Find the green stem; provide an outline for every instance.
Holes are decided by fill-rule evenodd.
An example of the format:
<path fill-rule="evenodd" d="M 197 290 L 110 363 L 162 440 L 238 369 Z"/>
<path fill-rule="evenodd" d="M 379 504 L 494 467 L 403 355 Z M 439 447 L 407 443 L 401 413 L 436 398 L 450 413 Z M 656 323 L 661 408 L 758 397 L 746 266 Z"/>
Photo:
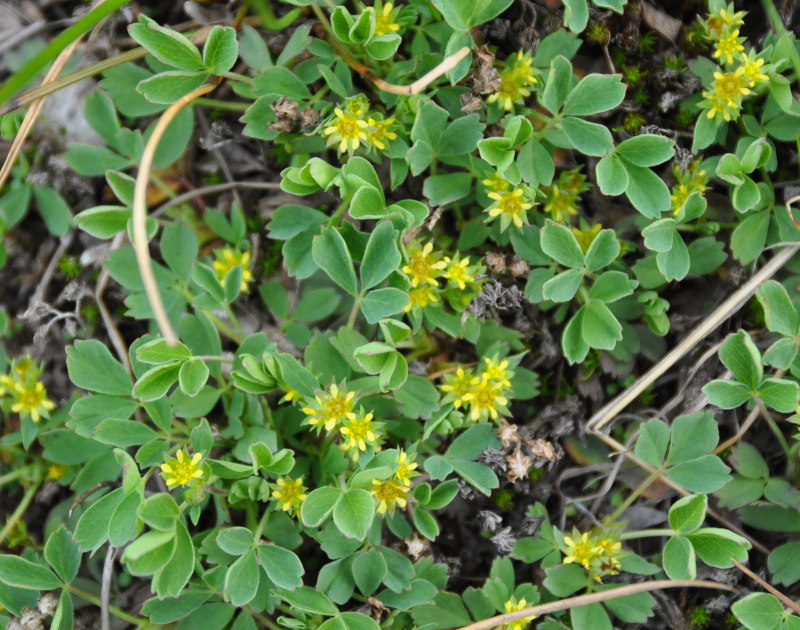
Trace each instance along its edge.
<path fill-rule="evenodd" d="M 111 613 L 120 619 L 137 626 L 143 626 L 150 623 L 147 619 L 131 615 L 114 606 L 110 605 L 107 607 Z M 65 584 L 63 588 L 72 594 L 99 607 L 102 605 L 101 599 L 71 584 Z"/>
<path fill-rule="evenodd" d="M 791 457 L 791 448 L 782 432 L 762 401 L 756 397 L 756 402 L 762 416 L 768 424 L 775 435 L 778 441 L 781 445 L 788 459 Z"/>
<path fill-rule="evenodd" d="M 14 511 L 9 517 L 5 525 L 0 532 L 0 546 L 15 525 L 21 518 L 30 504 L 43 481 L 41 470 L 33 483 L 26 491 L 22 499 Z"/>
<path fill-rule="evenodd" d="M 228 79 L 234 81 L 243 82 L 248 84 L 252 82 L 252 78 L 245 75 L 233 72 L 226 72 L 223 76 Z"/>
<path fill-rule="evenodd" d="M 302 9 L 297 7 L 290 11 L 280 18 L 277 18 L 272 10 L 269 0 L 252 0 L 253 8 L 260 19 L 263 28 L 270 31 L 279 31 L 283 30 L 293 23 L 302 13 Z"/>
<path fill-rule="evenodd" d="M 360 310 L 360 303 L 363 295 L 358 295 L 354 300 L 353 306 L 349 315 L 347 323 L 345 328 L 351 329 L 353 328 L 359 312 Z"/>
<path fill-rule="evenodd" d="M 238 319 L 231 308 L 229 304 L 226 304 L 225 307 L 226 312 L 234 326 L 234 327 L 241 337 L 244 338 L 246 335 L 243 328 L 240 323 Z"/>
<path fill-rule="evenodd" d="M 234 331 L 218 317 L 212 312 L 204 309 L 204 314 L 208 317 L 218 330 L 224 334 L 230 339 L 238 344 L 243 342 L 244 338 Z"/>
<path fill-rule="evenodd" d="M 770 20 L 773 28 L 779 36 L 786 35 L 788 32 L 775 6 L 773 0 L 762 0 L 761 3 Z M 795 41 L 791 41 L 790 56 L 795 71 L 796 77 L 800 77 L 800 54 L 797 49 Z"/>
<path fill-rule="evenodd" d="M 4 475 L 0 476 L 0 487 L 20 477 L 25 477 L 30 471 L 32 467 L 30 466 L 25 466 L 12 471 Z"/>
<path fill-rule="evenodd" d="M 219 109 L 234 111 L 245 111 L 250 107 L 251 103 L 226 101 L 218 99 L 208 98 L 201 98 L 203 97 L 195 99 L 194 104 L 200 106 L 204 106 Z"/>
<path fill-rule="evenodd" d="M 632 505 L 637 498 L 657 479 L 661 476 L 662 472 L 660 469 L 655 469 L 639 486 L 638 485 L 609 518 L 610 521 L 616 521 L 625 510 Z"/>
<path fill-rule="evenodd" d="M 659 537 L 672 536 L 675 534 L 674 530 L 665 528 L 663 529 L 635 530 L 626 532 L 619 535 L 619 540 L 627 540 L 650 537 Z"/>
<path fill-rule="evenodd" d="M 349 206 L 351 198 L 349 197 L 342 201 L 342 202 L 337 208 L 333 215 L 332 214 L 327 223 L 327 227 L 334 227 L 339 225 L 341 218 Z"/>
<path fill-rule="evenodd" d="M 17 92 L 60 54 L 67 46 L 90 30 L 102 20 L 129 2 L 131 0 L 106 0 L 74 23 L 51 41 L 19 70 L 0 86 L 0 105 L 7 103 L 12 97 Z"/>
<path fill-rule="evenodd" d="M 265 509 L 263 514 L 254 533 L 254 539 L 257 545 L 259 544 L 261 536 L 266 525 L 270 513 L 270 509 Z"/>

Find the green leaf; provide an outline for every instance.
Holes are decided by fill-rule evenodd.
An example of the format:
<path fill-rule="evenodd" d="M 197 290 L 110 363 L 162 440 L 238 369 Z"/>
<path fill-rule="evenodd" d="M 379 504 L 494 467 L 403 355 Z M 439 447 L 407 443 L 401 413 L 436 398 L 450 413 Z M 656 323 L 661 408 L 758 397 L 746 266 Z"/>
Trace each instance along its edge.
<path fill-rule="evenodd" d="M 131 217 L 131 211 L 128 207 L 104 205 L 87 209 L 75 215 L 75 222 L 79 228 L 92 235 L 98 238 L 105 239 L 113 237 L 118 233 L 126 230 L 128 222 Z"/>
<path fill-rule="evenodd" d="M 305 586 L 301 586 L 292 591 L 284 590 L 278 590 L 277 594 L 292 606 L 300 610 L 314 614 L 332 616 L 338 613 L 338 609 L 330 600 L 326 595 L 313 588 Z"/>
<path fill-rule="evenodd" d="M 731 609 L 737 620 L 750 630 L 777 630 L 785 615 L 783 605 L 775 596 L 765 593 L 751 593 L 732 605 Z"/>
<path fill-rule="evenodd" d="M 99 423 L 95 429 L 94 434 L 95 439 L 100 442 L 106 444 L 110 444 L 122 448 L 126 448 L 131 446 L 145 444 L 158 438 L 158 434 L 150 427 L 139 422 L 130 420 L 112 419 L 108 419 Z"/>
<path fill-rule="evenodd" d="M 599 232 L 592 242 L 587 251 L 585 257 L 585 265 L 589 271 L 595 272 L 611 264 L 619 255 L 621 249 L 614 230 L 608 229 L 604 229 Z"/>
<path fill-rule="evenodd" d="M 170 532 L 175 530 L 176 524 L 180 515 L 180 511 L 177 504 L 170 494 L 162 492 L 149 496 L 139 507 L 137 513 L 140 519 L 153 529 L 166 532 Z"/>
<path fill-rule="evenodd" d="M 768 562 L 768 567 L 774 583 L 781 584 L 789 586 L 800 579 L 800 563 L 797 562 L 798 554 L 800 554 L 800 541 L 796 540 L 784 544 L 774 548 L 769 555 Z"/>
<path fill-rule="evenodd" d="M 605 195 L 610 196 L 614 196 L 622 194 L 627 189 L 629 181 L 627 170 L 621 160 L 614 154 L 610 154 L 599 161 L 596 166 L 596 172 L 597 182 L 601 192 Z"/>
<path fill-rule="evenodd" d="M 675 150 L 674 141 L 663 136 L 651 134 L 644 134 L 627 139 L 616 147 L 616 153 L 629 163 L 642 167 L 651 167 L 662 163 L 672 158 Z"/>
<path fill-rule="evenodd" d="M 668 475 L 671 479 L 690 491 L 701 493 L 715 492 L 730 481 L 731 477 L 727 468 L 720 458 L 714 455 L 708 454 L 697 459 L 681 463 L 669 468 Z"/>
<path fill-rule="evenodd" d="M 623 101 L 627 87 L 621 82 L 621 75 L 588 74 L 572 90 L 566 100 L 562 114 L 572 116 L 586 116 L 614 109 Z"/>
<path fill-rule="evenodd" d="M 53 572 L 42 566 L 20 557 L 11 555 L 0 555 L 0 582 L 15 587 L 33 590 L 51 590 L 61 587 L 61 582 Z"/>
<path fill-rule="evenodd" d="M 752 390 L 756 390 L 763 378 L 763 369 L 760 353 L 749 335 L 746 331 L 741 330 L 729 335 L 724 341 L 719 351 L 719 357 L 722 362 L 732 373 L 737 380 L 747 386 Z"/>
<path fill-rule="evenodd" d="M 381 584 L 387 572 L 387 565 L 385 560 L 378 550 L 374 549 L 358 553 L 353 562 L 353 576 L 360 591 L 365 595 L 371 595 Z"/>
<path fill-rule="evenodd" d="M 586 28 L 589 16 L 588 4 L 588 0 L 564 0 L 565 7 L 564 16 L 564 25 L 575 33 L 580 33 Z"/>
<path fill-rule="evenodd" d="M 260 578 L 260 572 L 255 550 L 250 550 L 239 558 L 228 568 L 225 576 L 224 591 L 227 599 L 235 606 L 244 606 L 254 599 L 258 589 Z"/>
<path fill-rule="evenodd" d="M 208 73 L 204 71 L 195 72 L 177 71 L 168 71 L 153 76 L 139 83 L 135 89 L 150 103 L 163 104 L 172 104 L 202 85 L 208 77 Z"/>
<path fill-rule="evenodd" d="M 179 378 L 180 366 L 175 364 L 165 364 L 151 368 L 140 377 L 135 384 L 133 391 L 134 397 L 143 402 L 149 402 L 157 400 L 166 395 L 168 391 Z"/>
<path fill-rule="evenodd" d="M 751 263 L 759 256 L 765 245 L 770 222 L 771 210 L 765 210 L 751 213 L 740 222 L 731 236 L 730 244 L 734 257 L 744 265 Z"/>
<path fill-rule="evenodd" d="M 711 452 L 718 445 L 719 435 L 717 424 L 712 414 L 707 412 L 699 413 L 679 416 L 672 422 L 672 436 L 669 456 L 666 462 L 671 465 L 686 462 Z"/>
<path fill-rule="evenodd" d="M 396 243 L 397 233 L 390 221 L 386 220 L 379 222 L 370 235 L 361 264 L 360 274 L 362 290 L 366 290 L 378 285 L 393 271 L 399 267 L 401 260 L 401 256 Z"/>
<path fill-rule="evenodd" d="M 306 84 L 287 68 L 282 66 L 273 66 L 265 69 L 256 76 L 253 81 L 253 86 L 258 96 L 262 96 L 274 94 L 287 97 L 295 101 L 303 101 L 311 96 L 310 92 Z"/>
<path fill-rule="evenodd" d="M 581 307 L 569 321 L 566 326 L 562 334 L 561 346 L 564 353 L 570 364 L 578 363 L 584 360 L 589 350 L 589 346 L 583 337 L 582 328 L 585 308 Z"/>
<path fill-rule="evenodd" d="M 78 543 L 80 551 L 94 551 L 106 541 L 108 536 L 108 524 L 114 511 L 125 496 L 122 488 L 118 488 L 98 500 L 89 507 L 79 519 L 74 535 L 74 539 Z"/>
<path fill-rule="evenodd" d="M 751 480 L 768 480 L 770 471 L 767 463 L 756 448 L 750 444 L 742 441 L 735 445 L 732 449 L 732 453 L 729 460 L 738 473 Z"/>
<path fill-rule="evenodd" d="M 559 54 L 553 58 L 550 64 L 550 71 L 543 91 L 540 97 L 540 103 L 553 114 L 557 114 L 564 104 L 569 93 L 573 76 L 571 64 L 567 58 Z"/>
<path fill-rule="evenodd" d="M 757 291 L 756 296 L 764 311 L 765 323 L 770 331 L 792 337 L 798 332 L 798 316 L 797 311 L 785 288 L 779 283 L 774 280 L 768 280 Z"/>
<path fill-rule="evenodd" d="M 614 630 L 607 613 L 601 604 L 596 603 L 587 605 L 575 607 L 570 610 L 570 617 L 573 630 Z"/>
<path fill-rule="evenodd" d="M 236 37 L 236 31 L 230 27 L 226 27 L 214 26 L 211 31 L 205 44 L 203 50 L 203 62 L 207 70 L 213 74 L 217 75 L 221 75 L 229 71 L 234 65 L 238 57 L 238 43 Z"/>
<path fill-rule="evenodd" d="M 477 114 L 472 114 L 455 119 L 445 128 L 438 142 L 433 149 L 439 157 L 459 156 L 471 153 L 474 151 L 483 135 L 484 126 L 481 122 Z"/>
<path fill-rule="evenodd" d="M 335 228 L 330 227 L 323 229 L 319 235 L 314 237 L 312 245 L 312 256 L 315 263 L 338 285 L 347 292 L 354 296 L 358 293 L 356 277 L 353 263 L 350 253 L 342 236 Z"/>
<path fill-rule="evenodd" d="M 348 212 L 352 218 L 357 219 L 379 218 L 385 216 L 387 211 L 384 197 L 379 190 L 371 186 L 366 185 L 359 188 L 354 195 L 349 206 Z"/>
<path fill-rule="evenodd" d="M 375 507 L 373 499 L 368 491 L 360 489 L 351 489 L 344 492 L 333 510 L 333 519 L 337 527 L 345 536 L 359 540 L 364 540 L 375 515 Z"/>
<path fill-rule="evenodd" d="M 163 229 L 160 245 L 162 256 L 171 270 L 184 282 L 188 282 L 191 276 L 191 271 L 198 254 L 199 246 L 197 238 L 192 229 L 180 222 L 175 222 Z"/>
<path fill-rule="evenodd" d="M 598 276 L 589 292 L 589 298 L 593 300 L 599 300 L 606 303 L 611 303 L 632 294 L 637 285 L 636 281 L 630 279 L 625 273 L 618 271 L 607 271 Z"/>
<path fill-rule="evenodd" d="M 569 269 L 558 274 L 543 284 L 542 290 L 544 298 L 556 302 L 566 302 L 572 299 L 583 282 L 583 271 L 576 269 Z"/>
<path fill-rule="evenodd" d="M 800 387 L 797 382 L 779 378 L 769 377 L 764 380 L 760 386 L 757 393 L 758 397 L 769 407 L 782 413 L 794 413 L 800 402 Z"/>
<path fill-rule="evenodd" d="M 195 558 L 195 550 L 192 540 L 186 527 L 183 523 L 178 523 L 175 540 L 175 549 L 167 565 L 161 569 L 154 577 L 152 583 L 155 593 L 160 597 L 178 597 L 194 572 Z"/>
<path fill-rule="evenodd" d="M 489 496 L 492 490 L 499 487 L 499 480 L 493 471 L 488 467 L 480 463 L 456 459 L 448 459 L 448 461 L 459 475 L 484 495 Z"/>
<path fill-rule="evenodd" d="M 462 433 L 451 443 L 446 452 L 446 457 L 452 459 L 475 460 L 488 447 L 499 448 L 499 443 L 496 438 L 494 428 L 489 424 L 483 423 L 474 425 Z"/>
<path fill-rule="evenodd" d="M 179 375 L 179 385 L 182 392 L 188 396 L 193 397 L 198 395 L 206 384 L 209 376 L 209 369 L 205 362 L 200 359 L 194 358 L 183 363 L 180 368 Z"/>
<path fill-rule="evenodd" d="M 542 250 L 555 261 L 564 266 L 576 269 L 582 268 L 584 264 L 584 255 L 575 236 L 566 226 L 547 220 L 545 226 L 541 229 L 540 242 Z"/>
<path fill-rule="evenodd" d="M 670 439 L 670 432 L 669 427 L 662 421 L 651 417 L 641 428 L 635 449 L 635 453 L 638 458 L 650 465 L 656 467 L 661 465 L 665 457 Z"/>
<path fill-rule="evenodd" d="M 72 226 L 73 219 L 71 211 L 65 200 L 54 189 L 47 186 L 38 185 L 34 187 L 34 194 L 39 212 L 49 232 L 55 236 L 61 237 L 67 234 Z"/>
<path fill-rule="evenodd" d="M 59 525 L 49 536 L 44 551 L 44 557 L 48 563 L 65 583 L 70 583 L 76 577 L 80 564 L 80 554 L 77 543 L 73 540 L 73 536 L 63 525 Z"/>
<path fill-rule="evenodd" d="M 617 342 L 622 339 L 622 326 L 604 303 L 597 300 L 589 300 L 583 307 L 584 311 L 581 328 L 584 341 L 592 348 L 608 350 L 613 350 Z"/>
<path fill-rule="evenodd" d="M 603 157 L 614 149 L 611 133 L 605 125 L 589 122 L 579 118 L 571 117 L 566 117 L 561 122 L 562 129 L 573 147 L 585 155 Z"/>
<path fill-rule="evenodd" d="M 380 630 L 380 626 L 371 618 L 361 613 L 346 612 L 338 614 L 338 616 L 328 620 L 319 626 L 318 630 Z"/>
<path fill-rule="evenodd" d="M 278 207 L 272 214 L 267 227 L 270 238 L 278 240 L 286 240 L 296 235 L 323 224 L 329 218 L 325 214 L 316 209 L 301 205 L 289 204 Z"/>
<path fill-rule="evenodd" d="M 700 559 L 707 564 L 719 568 L 728 568 L 733 566 L 733 559 L 741 563 L 746 562 L 750 544 L 745 538 L 726 529 L 718 528 L 701 528 L 687 535 Z"/>
<path fill-rule="evenodd" d="M 697 572 L 695 551 L 691 543 L 686 537 L 680 535 L 676 535 L 669 538 L 663 549 L 662 556 L 662 561 L 665 572 L 670 579 L 677 580 L 692 580 L 696 578 Z"/>
<path fill-rule="evenodd" d="M 701 526 L 705 519 L 707 504 L 707 496 L 702 494 L 696 494 L 680 498 L 670 507 L 669 514 L 669 521 L 670 525 L 675 532 L 683 534 L 692 532 L 696 530 Z"/>
<path fill-rule="evenodd" d="M 361 309 L 368 323 L 373 324 L 386 317 L 402 311 L 409 301 L 409 295 L 401 290 L 390 287 L 370 291 L 361 301 Z"/>
<path fill-rule="evenodd" d="M 449 173 L 445 175 L 434 175 L 426 178 L 423 184 L 423 193 L 430 202 L 431 205 L 444 205 L 464 198 L 470 194 L 472 185 L 472 175 L 468 173 Z"/>
<path fill-rule="evenodd" d="M 681 235 L 677 230 L 672 230 L 672 245 L 667 251 L 658 253 L 656 259 L 659 270 L 667 280 L 680 280 L 684 278 L 689 270 L 691 261 L 689 255 L 688 249 Z"/>
<path fill-rule="evenodd" d="M 66 350 L 67 356 L 67 368 L 70 379 L 77 387 L 98 393 L 125 396 L 130 396 L 132 389 L 131 380 L 122 364 L 113 358 L 108 348 L 98 340 L 77 340 L 74 345 Z"/>
<path fill-rule="evenodd" d="M 626 189 L 626 195 L 632 204 L 643 216 L 653 219 L 660 218 L 661 213 L 669 209 L 671 203 L 670 198 L 670 192 L 664 181 L 649 169 L 629 163 L 624 164 L 629 177 L 629 183 Z"/>
<path fill-rule="evenodd" d="M 164 339 L 159 337 L 141 345 L 136 348 L 136 357 L 138 361 L 153 365 L 183 361 L 187 360 L 191 358 L 191 352 L 187 346 L 179 341 L 172 346 Z"/>
<path fill-rule="evenodd" d="M 702 388 L 710 403 L 723 409 L 733 409 L 740 406 L 750 400 L 753 394 L 749 388 L 743 384 L 733 381 L 716 379 L 708 383 Z"/>
<path fill-rule="evenodd" d="M 561 564 L 544 569 L 546 576 L 543 583 L 546 589 L 558 598 L 570 596 L 577 591 L 586 587 L 586 575 L 580 567 L 574 564 Z"/>
<path fill-rule="evenodd" d="M 258 549 L 261 565 L 269 577 L 276 586 L 289 590 L 302 586 L 302 576 L 305 572 L 302 563 L 295 553 L 274 544 L 261 544 Z"/>
<path fill-rule="evenodd" d="M 132 38 L 145 48 L 161 62 L 176 68 L 189 71 L 204 70 L 204 65 L 199 50 L 188 38 L 169 28 L 159 26 L 152 20 L 142 16 L 139 22 L 128 27 L 128 31 Z"/>
<path fill-rule="evenodd" d="M 254 547 L 254 537 L 252 532 L 245 527 L 238 526 L 223 529 L 219 532 L 216 538 L 217 545 L 225 552 L 235 556 L 242 556 Z"/>
<path fill-rule="evenodd" d="M 331 487 L 321 487 L 310 492 L 301 507 L 301 515 L 303 523 L 309 527 L 315 527 L 320 525 L 331 513 L 341 499 L 343 493 L 340 489 Z"/>

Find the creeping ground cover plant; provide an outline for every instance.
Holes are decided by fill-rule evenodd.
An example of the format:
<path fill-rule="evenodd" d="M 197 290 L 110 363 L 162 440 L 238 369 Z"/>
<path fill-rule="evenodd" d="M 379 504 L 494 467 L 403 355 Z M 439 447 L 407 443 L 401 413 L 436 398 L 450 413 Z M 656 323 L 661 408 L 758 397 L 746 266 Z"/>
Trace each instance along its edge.
<path fill-rule="evenodd" d="M 0 123 L 4 161 L 0 174 L 0 630 L 195 630 L 420 630 L 800 629 L 800 258 L 800 200 L 799 9 L 791 2 L 588 0 L 230 0 L 174 3 L 67 0 L 6 9 L 13 32 L 1 46 Z"/>

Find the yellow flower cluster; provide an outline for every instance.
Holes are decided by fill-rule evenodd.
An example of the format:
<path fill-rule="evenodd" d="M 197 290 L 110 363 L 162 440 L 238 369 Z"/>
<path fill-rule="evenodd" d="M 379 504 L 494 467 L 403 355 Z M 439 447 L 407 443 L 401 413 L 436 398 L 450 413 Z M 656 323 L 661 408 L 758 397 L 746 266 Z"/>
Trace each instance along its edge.
<path fill-rule="evenodd" d="M 251 253 L 248 251 L 241 252 L 236 249 L 227 247 L 220 249 L 214 251 L 215 259 L 212 264 L 215 271 L 220 282 L 224 282 L 225 278 L 230 271 L 239 265 L 242 270 L 241 284 L 240 291 L 243 293 L 247 292 L 249 283 L 253 281 L 253 276 L 250 269 Z"/>
<path fill-rule="evenodd" d="M 673 215 L 677 216 L 683 206 L 692 194 L 696 192 L 703 194 L 707 189 L 707 185 L 709 178 L 709 174 L 703 169 L 699 169 L 699 161 L 695 160 L 691 160 L 685 170 L 678 165 L 675 165 L 673 170 L 677 181 L 673 188 L 670 196 Z"/>
<path fill-rule="evenodd" d="M 161 465 L 162 476 L 164 479 L 168 488 L 177 487 L 189 484 L 196 479 L 201 479 L 203 476 L 202 463 L 202 454 L 199 452 L 190 457 L 188 453 L 184 448 L 177 451 L 175 458 L 168 458 L 166 462 Z"/>
<path fill-rule="evenodd" d="M 407 496 L 411 487 L 411 479 L 418 474 L 415 471 L 417 464 L 405 451 L 399 449 L 396 461 L 396 467 L 393 478 L 382 480 L 373 479 L 371 493 L 378 502 L 377 512 L 384 515 L 387 511 L 393 513 L 396 506 L 404 509 L 407 504 Z"/>
<path fill-rule="evenodd" d="M 702 93 L 704 98 L 701 107 L 707 110 L 705 115 L 710 119 L 721 118 L 725 121 L 738 119 L 744 97 L 752 93 L 751 89 L 760 83 L 769 81 L 769 77 L 765 74 L 764 59 L 758 58 L 754 51 L 745 52 L 744 42 L 745 38 L 739 36 L 740 28 L 744 23 L 744 12 L 735 12 L 732 4 L 719 3 L 704 23 L 706 35 L 714 44 L 713 57 L 724 66 L 715 71 L 711 89 Z"/>
<path fill-rule="evenodd" d="M 387 148 L 387 142 L 396 139 L 397 135 L 393 130 L 395 119 L 391 118 L 384 119 L 381 113 L 370 113 L 368 100 L 362 94 L 343 104 L 341 108 L 337 107 L 322 132 L 327 138 L 328 146 L 338 145 L 338 151 L 342 153 L 355 151 L 363 144 L 369 148 L 373 147 L 381 151 Z"/>
<path fill-rule="evenodd" d="M 589 226 L 587 222 L 581 219 L 581 228 L 573 227 L 571 230 L 575 236 L 582 251 L 586 253 L 594 240 L 601 230 L 603 225 L 596 223 Z"/>
<path fill-rule="evenodd" d="M 514 596 L 505 602 L 505 613 L 520 611 L 530 606 L 524 598 L 517 600 Z M 534 620 L 537 616 L 533 615 L 519 620 L 507 623 L 502 628 L 505 630 L 524 630 L 530 622 Z"/>
<path fill-rule="evenodd" d="M 480 263 L 471 264 L 469 257 L 462 257 L 457 251 L 452 258 L 433 252 L 433 242 L 423 244 L 415 242 L 408 247 L 408 262 L 400 270 L 407 275 L 410 283 L 409 302 L 405 308 L 405 312 L 425 307 L 431 304 L 440 302 L 441 293 L 449 289 L 456 289 L 464 295 L 472 296 L 479 291 L 482 283 L 478 277 L 484 270 Z M 440 286 L 440 278 L 445 280 L 445 287 Z"/>
<path fill-rule="evenodd" d="M 400 25 L 394 22 L 394 20 L 399 10 L 394 8 L 393 3 L 388 2 L 382 6 L 379 0 L 374 7 L 366 7 L 365 11 L 373 13 L 375 17 L 375 25 L 374 36 L 380 36 L 395 33 L 400 30 Z"/>
<path fill-rule="evenodd" d="M 489 216 L 490 221 L 498 217 L 500 218 L 501 231 L 505 231 L 513 222 L 515 227 L 519 228 L 528 223 L 527 211 L 533 207 L 532 194 L 528 187 L 523 185 L 516 185 L 505 179 L 499 173 L 495 173 L 482 181 L 487 191 L 487 195 L 493 202 L 485 211 Z"/>
<path fill-rule="evenodd" d="M 460 367 L 455 372 L 443 376 L 444 383 L 440 386 L 440 391 L 444 394 L 442 403 L 452 402 L 455 409 L 463 407 L 472 421 L 485 421 L 490 418 L 495 421 L 500 415 L 506 415 L 510 412 L 507 407 L 508 401 L 506 396 L 511 385 L 510 378 L 514 375 L 507 359 L 484 358 L 482 369 L 478 374 Z"/>
<path fill-rule="evenodd" d="M 499 102 L 505 111 L 510 111 L 515 103 L 520 103 L 531 94 L 530 88 L 538 82 L 533 69 L 533 59 L 530 53 L 520 51 L 508 57 L 503 68 L 499 73 L 501 81 L 496 91 L 488 97 L 487 102 L 492 103 Z"/>
<path fill-rule="evenodd" d="M 281 509 L 286 512 L 296 515 L 307 495 L 302 476 L 295 479 L 288 477 L 280 478 L 276 480 L 276 488 L 272 493 L 272 497 L 277 499 Z"/>
<path fill-rule="evenodd" d="M 596 581 L 601 582 L 603 577 L 607 575 L 615 575 L 620 567 L 621 544 L 614 536 L 606 535 L 592 535 L 588 532 L 580 533 L 574 530 L 572 536 L 563 536 L 564 544 L 562 548 L 564 555 L 563 564 L 573 563 L 581 565 Z"/>
<path fill-rule="evenodd" d="M 569 223 L 570 217 L 578 214 L 578 205 L 580 201 L 580 195 L 588 188 L 585 176 L 577 169 L 564 171 L 560 174 L 558 180 L 551 185 L 544 188 L 546 200 L 543 208 L 546 213 L 550 214 L 554 221 L 561 223 Z"/>
<path fill-rule="evenodd" d="M 7 398 L 10 411 L 19 415 L 24 418 L 28 417 L 37 424 L 42 418 L 48 418 L 55 405 L 49 398 L 43 383 L 39 380 L 41 375 L 41 367 L 28 355 L 12 362 L 7 374 L 0 375 L 0 399 Z"/>

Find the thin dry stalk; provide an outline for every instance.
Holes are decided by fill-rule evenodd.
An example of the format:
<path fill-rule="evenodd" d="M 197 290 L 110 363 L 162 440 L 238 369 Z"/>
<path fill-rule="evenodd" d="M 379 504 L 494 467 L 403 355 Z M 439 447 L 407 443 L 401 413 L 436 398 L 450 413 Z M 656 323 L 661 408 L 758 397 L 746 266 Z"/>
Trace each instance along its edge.
<path fill-rule="evenodd" d="M 567 598 L 530 607 L 517 611 L 503 614 L 461 627 L 457 630 L 488 630 L 529 617 L 542 615 L 610 600 L 638 593 L 671 588 L 704 588 L 735 591 L 732 587 L 717 582 L 701 580 L 656 580 L 622 586 L 622 587 L 584 595 Z"/>
<path fill-rule="evenodd" d="M 734 564 L 737 568 L 759 584 L 767 591 L 777 598 L 786 606 L 795 613 L 800 615 L 800 605 L 765 581 L 759 576 L 745 566 L 735 560 L 732 560 Z"/>

